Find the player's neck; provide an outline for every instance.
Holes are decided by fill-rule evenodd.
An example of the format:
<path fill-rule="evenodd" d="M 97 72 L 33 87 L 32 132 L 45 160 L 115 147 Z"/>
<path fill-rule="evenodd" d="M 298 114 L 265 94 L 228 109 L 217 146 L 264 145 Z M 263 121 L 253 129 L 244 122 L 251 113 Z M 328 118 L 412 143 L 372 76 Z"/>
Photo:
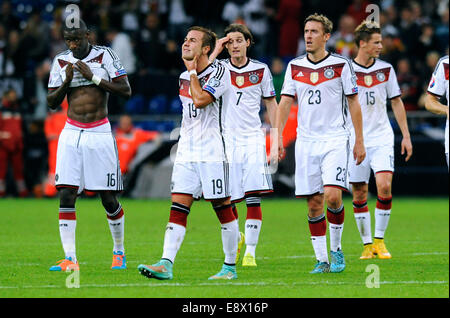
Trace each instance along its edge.
<path fill-rule="evenodd" d="M 324 49 L 313 52 L 308 52 L 308 59 L 313 62 L 318 62 L 324 59 L 330 53 Z"/>
<path fill-rule="evenodd" d="M 354 60 L 355 60 L 355 62 L 362 66 L 367 67 L 373 64 L 375 59 L 367 54 L 366 54 L 360 50 L 359 50 L 357 55 Z"/>
<path fill-rule="evenodd" d="M 199 59 L 197 63 L 197 65 L 196 69 L 197 73 L 199 73 L 206 69 L 210 63 L 209 64 L 208 56 L 206 55 L 202 55 Z"/>
<path fill-rule="evenodd" d="M 243 66 L 247 63 L 248 59 L 247 56 L 242 56 L 240 57 L 235 57 L 231 58 L 231 62 L 233 66 L 238 67 L 238 68 Z"/>
<path fill-rule="evenodd" d="M 91 44 L 88 44 L 87 48 L 85 52 L 79 56 L 72 55 L 76 58 L 80 60 L 82 60 L 88 56 L 91 50 L 92 46 Z"/>

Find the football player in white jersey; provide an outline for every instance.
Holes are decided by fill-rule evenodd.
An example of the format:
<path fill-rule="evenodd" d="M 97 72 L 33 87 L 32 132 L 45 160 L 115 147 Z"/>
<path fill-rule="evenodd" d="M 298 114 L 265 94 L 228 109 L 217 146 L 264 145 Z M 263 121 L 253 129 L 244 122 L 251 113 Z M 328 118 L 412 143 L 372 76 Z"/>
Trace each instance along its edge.
<path fill-rule="evenodd" d="M 60 236 L 65 254 L 65 258 L 49 269 L 53 271 L 78 270 L 79 268 L 75 251 L 75 237 L 76 219 L 75 204 L 77 196 L 84 189 L 98 192 L 104 206 L 114 243 L 112 269 L 126 269 L 126 262 L 124 246 L 124 215 L 122 207 L 117 198 L 117 193 L 123 189 L 116 144 L 107 115 L 107 104 L 109 93 L 127 98 L 131 97 L 131 89 L 127 78 L 127 74 L 115 52 L 105 47 L 91 45 L 88 40 L 89 32 L 84 22 L 80 20 L 79 26 L 70 27 L 66 24 L 63 30 L 64 39 L 69 49 L 55 56 L 49 78 L 47 102 L 50 108 L 57 109 L 67 94 L 68 104 L 67 121 L 58 142 L 55 182 L 60 197 L 59 220 Z"/>
<path fill-rule="evenodd" d="M 445 134 L 445 154 L 448 168 L 449 166 L 449 57 L 450 56 L 446 55 L 439 60 L 437 64 L 430 80 L 427 92 L 428 93 L 425 102 L 425 106 L 427 110 L 433 113 L 441 115 L 446 115 L 447 119 L 446 121 Z M 440 98 L 445 95 L 446 97 L 447 105 L 440 104 Z"/>
<path fill-rule="evenodd" d="M 350 159 L 349 170 L 349 181 L 352 185 L 354 217 L 364 245 L 360 259 L 370 259 L 376 257 L 388 260 L 391 256 L 384 243 L 384 235 L 387 228 L 391 212 L 392 200 L 392 178 L 394 170 L 394 134 L 387 113 L 387 100 L 390 100 L 393 112 L 402 134 L 401 149 L 401 154 L 406 154 L 405 161 L 409 160 L 413 151 L 407 120 L 406 113 L 401 97 L 401 92 L 394 69 L 391 64 L 378 59 L 382 46 L 381 29 L 377 23 L 364 20 L 355 30 L 355 41 L 359 51 L 353 62 L 358 84 L 358 94 L 363 116 L 363 133 L 367 155 L 364 161 L 359 165 Z M 371 170 L 374 172 L 377 190 L 377 201 L 375 211 L 375 230 L 373 242 L 371 231 L 371 218 L 367 202 L 368 186 Z"/>
<path fill-rule="evenodd" d="M 347 176 L 350 147 L 349 142 L 349 129 L 347 124 L 348 110 L 351 114 L 356 134 L 353 150 L 353 157 L 359 165 L 365 158 L 365 150 L 362 129 L 362 120 L 355 75 L 350 60 L 342 56 L 325 51 L 325 46 L 332 30 L 332 22 L 324 15 L 314 14 L 305 19 L 304 34 L 307 54 L 291 60 L 287 67 L 276 118 L 276 126 L 278 130 L 278 155 L 280 160 L 284 152 L 282 138 L 282 133 L 296 95 L 298 102 L 298 119 L 297 138 L 295 148 L 296 168 L 295 175 L 296 197 L 306 197 L 308 208 L 308 221 L 311 234 L 311 239 L 317 262 L 311 273 L 340 272 L 346 268 L 341 243 L 344 219 L 344 208 L 342 198 L 342 191 L 348 191 L 348 180 Z M 325 201 L 327 205 L 327 218 L 329 223 L 331 262 L 329 262 L 326 235 L 327 226 L 323 209 Z"/>
<path fill-rule="evenodd" d="M 240 232 L 236 263 L 238 261 L 241 247 L 245 241 L 246 248 L 242 262 L 242 266 L 256 266 L 255 253 L 260 233 L 262 222 L 261 195 L 273 192 L 272 182 L 267 163 L 265 138 L 259 114 L 262 99 L 266 107 L 271 124 L 274 125 L 277 105 L 271 72 L 267 65 L 247 56 L 247 52 L 253 42 L 253 37 L 250 31 L 244 24 L 231 24 L 224 30 L 225 36 L 217 42 L 216 48 L 210 58 L 210 62 L 226 47 L 230 58 L 222 61 L 230 72 L 231 92 L 226 100 L 227 104 L 224 126 L 224 133 L 228 159 L 230 163 L 230 177 L 231 199 L 233 211 L 238 219 L 238 213 L 235 204 L 244 200 L 246 201 L 247 211 L 245 226 L 245 235 Z"/>
<path fill-rule="evenodd" d="M 239 232 L 237 221 L 232 211 L 229 190 L 229 174 L 222 129 L 223 114 L 225 105 L 223 101 L 228 91 L 229 85 L 229 75 L 224 66 L 219 62 L 209 63 L 208 57 L 214 49 L 216 41 L 216 34 L 204 27 L 190 27 L 182 47 L 182 57 L 187 70 L 180 75 L 179 92 L 183 107 L 182 121 L 176 157 L 172 174 L 172 204 L 170 212 L 169 222 L 166 228 L 162 257 L 160 261 L 152 265 L 146 265 L 142 264 L 138 266 L 140 273 L 148 278 L 173 279 L 173 264 L 177 253 L 183 241 L 186 230 L 187 218 L 194 199 L 202 196 L 211 203 L 221 224 L 223 250 L 226 257 L 221 271 L 208 279 L 237 279 L 235 262 L 238 243 L 236 239 Z"/>

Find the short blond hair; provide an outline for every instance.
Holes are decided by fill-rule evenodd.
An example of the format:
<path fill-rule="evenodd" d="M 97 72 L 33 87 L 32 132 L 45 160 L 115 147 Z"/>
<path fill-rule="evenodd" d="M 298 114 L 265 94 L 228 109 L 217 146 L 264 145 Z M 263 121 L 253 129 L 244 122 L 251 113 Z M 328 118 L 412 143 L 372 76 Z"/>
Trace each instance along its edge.
<path fill-rule="evenodd" d="M 330 20 L 325 16 L 321 14 L 315 13 L 313 14 L 308 16 L 305 20 L 304 24 L 305 26 L 307 22 L 312 21 L 320 22 L 322 24 L 324 32 L 327 33 L 331 33 L 333 28 L 333 24 L 331 20 Z"/>
<path fill-rule="evenodd" d="M 357 46 L 359 47 L 360 43 L 361 40 L 367 42 L 369 41 L 373 33 L 374 34 L 381 34 L 381 29 L 379 24 L 378 23 L 367 20 L 363 20 L 360 25 L 357 26 L 354 32 L 354 39 Z"/>

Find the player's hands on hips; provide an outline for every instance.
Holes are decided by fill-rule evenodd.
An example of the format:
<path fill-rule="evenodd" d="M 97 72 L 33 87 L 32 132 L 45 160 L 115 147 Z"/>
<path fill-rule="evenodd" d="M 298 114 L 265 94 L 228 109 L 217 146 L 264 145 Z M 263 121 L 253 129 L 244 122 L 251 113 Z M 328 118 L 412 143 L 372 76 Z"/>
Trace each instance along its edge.
<path fill-rule="evenodd" d="M 408 161 L 412 155 L 413 153 L 413 148 L 412 144 L 411 139 L 410 137 L 403 137 L 401 144 L 401 154 L 404 155 L 406 150 L 406 156 L 405 161 Z"/>
<path fill-rule="evenodd" d="M 362 163 L 366 156 L 366 152 L 365 150 L 364 143 L 361 141 L 356 141 L 354 146 L 353 148 L 353 152 L 354 160 L 356 160 L 356 165 L 358 165 Z"/>
<path fill-rule="evenodd" d="M 82 75 L 85 79 L 90 80 L 92 79 L 93 75 L 92 71 L 91 70 L 88 65 L 80 60 L 78 60 L 75 64 L 74 66 Z"/>
<path fill-rule="evenodd" d="M 74 64 L 70 63 L 68 64 L 67 65 L 65 71 L 66 78 L 65 81 L 69 83 L 72 81 L 74 72 L 73 71 L 73 65 Z"/>

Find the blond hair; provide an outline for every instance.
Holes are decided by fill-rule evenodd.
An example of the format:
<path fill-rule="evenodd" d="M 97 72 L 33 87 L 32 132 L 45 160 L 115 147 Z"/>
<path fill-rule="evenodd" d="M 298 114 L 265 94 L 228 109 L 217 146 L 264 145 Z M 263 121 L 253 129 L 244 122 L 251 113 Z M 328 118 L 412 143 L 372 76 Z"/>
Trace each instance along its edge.
<path fill-rule="evenodd" d="M 304 24 L 305 26 L 307 22 L 312 21 L 320 22 L 321 23 L 323 27 L 324 33 L 331 33 L 333 28 L 333 23 L 325 16 L 321 14 L 315 13 L 313 14 L 308 16 L 305 20 Z"/>

